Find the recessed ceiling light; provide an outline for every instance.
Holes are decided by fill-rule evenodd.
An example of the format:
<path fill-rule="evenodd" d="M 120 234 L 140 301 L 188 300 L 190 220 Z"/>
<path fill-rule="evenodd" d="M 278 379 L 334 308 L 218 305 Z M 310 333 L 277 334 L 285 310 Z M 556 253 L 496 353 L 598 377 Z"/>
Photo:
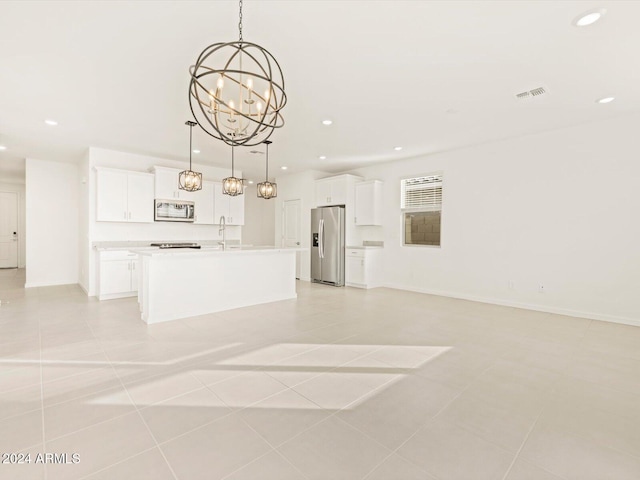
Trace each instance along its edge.
<path fill-rule="evenodd" d="M 606 104 L 611 102 L 616 98 L 614 97 L 605 97 L 597 100 L 596 102 L 602 104 Z"/>
<path fill-rule="evenodd" d="M 0 151 L 3 151 L 7 149 L 7 147 L 3 145 L 0 145 Z"/>
<path fill-rule="evenodd" d="M 326 119 L 328 120 L 323 120 L 322 123 L 323 125 L 327 125 L 327 126 L 332 124 L 333 123 L 332 120 L 330 120 Z"/>
<path fill-rule="evenodd" d="M 248 181 L 249 184 L 253 184 L 255 182 L 251 180 Z"/>
<path fill-rule="evenodd" d="M 319 157 L 320 160 L 325 160 L 327 157 L 323 155 L 322 155 L 320 156 Z"/>
<path fill-rule="evenodd" d="M 286 166 L 282 166 L 281 169 L 283 170 L 287 170 L 288 167 Z"/>
<path fill-rule="evenodd" d="M 58 124 L 58 122 L 54 120 L 48 119 L 47 119 L 44 121 L 47 125 L 52 126 L 57 126 Z"/>
<path fill-rule="evenodd" d="M 196 149 L 192 150 L 194 152 L 192 153 L 198 154 L 202 151 L 199 151 L 201 150 Z"/>
<path fill-rule="evenodd" d="M 597 9 L 582 13 L 582 14 L 575 18 L 573 22 L 572 22 L 574 26 L 581 27 L 592 25 L 596 22 L 606 13 L 606 9 L 600 8 L 602 9 Z"/>
<path fill-rule="evenodd" d="M 395 152 L 396 151 L 398 151 L 402 150 L 403 147 L 399 146 L 398 146 L 394 147 Z"/>

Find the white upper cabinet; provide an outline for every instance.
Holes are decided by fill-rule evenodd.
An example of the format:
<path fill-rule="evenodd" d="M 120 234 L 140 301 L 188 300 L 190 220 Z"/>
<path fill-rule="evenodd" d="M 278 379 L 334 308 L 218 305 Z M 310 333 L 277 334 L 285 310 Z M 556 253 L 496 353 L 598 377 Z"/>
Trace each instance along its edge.
<path fill-rule="evenodd" d="M 232 196 L 223 194 L 222 183 L 215 182 L 214 185 L 214 220 L 216 224 L 220 224 L 220 217 L 225 217 L 225 223 L 228 225 L 244 225 L 244 195 Z"/>
<path fill-rule="evenodd" d="M 362 182 L 355 184 L 355 225 L 382 225 L 382 188 L 383 182 L 376 180 Z"/>
<path fill-rule="evenodd" d="M 343 205 L 350 205 L 353 195 L 353 189 L 356 182 L 363 178 L 347 174 L 316 180 L 315 184 L 316 190 L 316 206 Z"/>
<path fill-rule="evenodd" d="M 195 215 L 194 224 L 215 224 L 216 222 L 214 208 L 214 182 L 208 181 L 203 181 L 201 190 L 192 193 L 195 204 Z"/>
<path fill-rule="evenodd" d="M 193 201 L 193 193 L 182 190 L 179 189 L 179 174 L 181 170 L 172 168 L 162 167 L 155 166 L 153 169 L 155 176 L 155 199 L 179 199 Z"/>
<path fill-rule="evenodd" d="M 96 221 L 152 223 L 154 220 L 153 210 L 154 190 L 154 176 L 148 173 L 134 172 L 96 167 L 97 200 Z"/>

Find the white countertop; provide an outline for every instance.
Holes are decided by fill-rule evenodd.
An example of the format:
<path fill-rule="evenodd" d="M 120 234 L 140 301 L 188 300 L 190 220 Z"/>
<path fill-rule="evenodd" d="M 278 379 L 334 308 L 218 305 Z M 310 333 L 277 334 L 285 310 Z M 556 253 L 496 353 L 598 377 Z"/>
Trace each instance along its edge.
<path fill-rule="evenodd" d="M 205 248 L 219 247 L 219 240 L 166 240 L 162 241 L 154 240 L 148 240 L 146 241 L 115 241 L 93 242 L 93 248 L 99 251 L 118 251 L 135 249 L 136 251 L 143 250 L 156 250 L 160 247 L 151 247 L 149 243 L 196 243 Z M 238 243 L 231 243 L 227 240 L 227 248 L 232 247 L 248 247 L 252 245 L 241 245 Z M 232 242 L 238 242 L 238 240 L 232 240 Z"/>
<path fill-rule="evenodd" d="M 137 253 L 143 256 L 158 257 L 179 257 L 192 256 L 215 255 L 236 255 L 259 254 L 269 253 L 278 254 L 309 250 L 301 247 L 292 248 L 272 247 L 271 246 L 259 247 L 255 247 L 229 246 L 224 250 L 218 246 L 209 246 L 203 245 L 201 249 L 183 248 L 176 248 L 162 249 L 155 247 L 129 248 L 128 250 L 134 253 Z"/>
<path fill-rule="evenodd" d="M 347 246 L 346 249 L 362 249 L 366 250 L 373 249 L 382 249 L 385 247 L 381 246 L 365 246 L 359 245 L 361 246 Z"/>

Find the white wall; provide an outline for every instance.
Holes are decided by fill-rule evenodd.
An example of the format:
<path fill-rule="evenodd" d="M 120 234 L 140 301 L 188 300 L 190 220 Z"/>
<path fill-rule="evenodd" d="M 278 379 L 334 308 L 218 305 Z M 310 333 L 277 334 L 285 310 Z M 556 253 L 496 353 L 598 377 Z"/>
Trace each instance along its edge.
<path fill-rule="evenodd" d="M 74 284 L 78 282 L 78 167 L 74 164 L 47 161 L 26 158 L 26 179 L 25 198 L 26 222 L 26 287 L 31 287 L 61 284 Z"/>
<path fill-rule="evenodd" d="M 275 211 L 276 199 L 271 199 L 267 200 L 257 197 L 257 191 L 255 183 L 254 185 L 248 185 L 245 191 L 245 224 L 242 228 L 242 243 L 248 245 L 263 246 L 274 245 L 275 231 Z"/>
<path fill-rule="evenodd" d="M 4 182 L 0 183 L 0 192 L 9 192 L 17 194 L 18 210 L 18 268 L 25 268 L 26 256 L 26 242 L 25 227 L 26 223 L 25 208 L 25 191 L 24 178 L 22 183 L 6 183 Z"/>
<path fill-rule="evenodd" d="M 301 252 L 298 259 L 300 263 L 300 279 L 310 281 L 310 221 L 311 210 L 315 205 L 315 180 L 321 178 L 329 176 L 326 172 L 322 172 L 313 170 L 309 171 L 281 176 L 276 179 L 278 187 L 278 194 L 275 205 L 275 245 L 280 247 L 283 243 L 283 221 L 282 214 L 284 201 L 301 199 L 301 247 L 308 250 Z"/>
<path fill-rule="evenodd" d="M 88 150 L 79 163 L 78 168 L 80 181 L 79 184 L 79 206 L 78 210 L 79 216 L 78 242 L 79 242 L 78 281 L 79 285 L 88 293 L 91 287 L 90 283 L 91 258 L 92 254 L 90 228 L 90 216 L 89 212 L 90 206 L 90 185 L 91 181 L 89 152 Z"/>
<path fill-rule="evenodd" d="M 369 179 L 378 178 L 385 180 L 384 195 L 385 282 L 387 286 L 567 314 L 640 325 L 640 233 L 638 183 L 640 179 L 640 144 L 637 139 L 640 114 L 621 118 L 424 157 L 359 169 L 354 172 Z M 400 178 L 436 171 L 444 172 L 442 248 L 401 246 Z M 537 292 L 542 283 L 545 293 Z M 516 288 L 509 289 L 510 280 Z"/>

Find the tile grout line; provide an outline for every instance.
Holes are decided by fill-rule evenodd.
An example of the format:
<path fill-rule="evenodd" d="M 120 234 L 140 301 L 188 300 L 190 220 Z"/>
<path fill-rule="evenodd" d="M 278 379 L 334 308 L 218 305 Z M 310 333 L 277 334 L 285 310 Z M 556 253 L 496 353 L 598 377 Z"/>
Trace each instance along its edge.
<path fill-rule="evenodd" d="M 39 350 L 39 359 L 40 381 L 41 414 L 42 432 L 42 445 L 43 453 L 46 453 L 46 445 L 45 422 L 44 392 L 43 372 L 42 357 L 42 334 L 40 317 L 38 317 L 38 328 Z M 44 472 L 44 480 L 47 480 L 48 476 L 47 468 L 47 464 L 45 463 L 43 468 Z"/>
<path fill-rule="evenodd" d="M 140 419 L 151 437 L 155 445 L 158 449 L 175 480 L 178 480 L 178 478 L 160 446 L 155 436 L 144 419 L 137 405 L 134 401 L 129 392 L 107 354 L 102 344 L 100 344 L 101 351 L 109 361 L 109 365 L 119 382 L 121 386 L 126 393 Z M 95 340 L 98 340 L 93 330 L 85 319 L 85 323 L 91 332 Z M 108 468 L 118 463 L 116 462 L 105 468 Z"/>
<path fill-rule="evenodd" d="M 98 473 L 103 472 L 113 467 L 124 463 L 129 460 L 133 459 L 145 453 L 152 451 L 158 447 L 152 446 L 133 455 L 125 457 L 118 461 L 114 463 L 108 465 L 97 470 L 91 472 L 77 479 L 80 480 L 89 479 Z"/>
<path fill-rule="evenodd" d="M 448 402 L 432 417 L 423 423 L 418 429 L 396 448 L 386 457 L 373 468 L 367 475 L 371 474 L 376 469 L 389 458 L 394 454 L 396 454 L 406 461 L 413 465 L 415 465 L 411 460 L 404 457 L 397 452 L 408 442 L 428 425 L 433 423 L 440 415 L 444 411 L 475 383 L 478 378 L 493 367 L 497 361 L 497 359 L 493 363 L 483 370 L 476 376 L 476 380 L 472 381 Z M 426 472 L 430 475 L 438 477 L 430 472 Z"/>
<path fill-rule="evenodd" d="M 518 449 L 515 454 L 507 470 L 503 476 L 501 480 L 505 480 L 508 476 L 519 457 L 523 449 L 531 434 L 535 428 L 538 422 L 542 415 L 552 402 L 548 402 L 550 403 L 542 409 L 537 416 Z"/>

